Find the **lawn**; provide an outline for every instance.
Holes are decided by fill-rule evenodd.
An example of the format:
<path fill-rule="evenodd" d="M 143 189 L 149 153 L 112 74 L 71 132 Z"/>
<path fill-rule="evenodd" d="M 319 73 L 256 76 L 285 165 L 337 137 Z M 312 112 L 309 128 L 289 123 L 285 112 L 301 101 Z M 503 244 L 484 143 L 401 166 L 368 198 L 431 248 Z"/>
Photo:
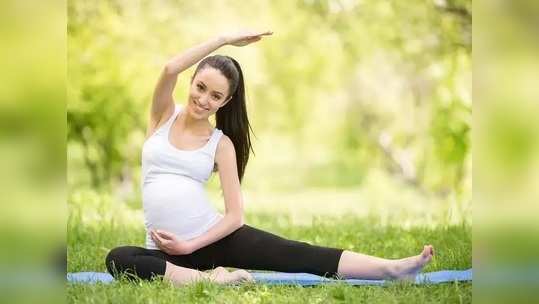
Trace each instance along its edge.
<path fill-rule="evenodd" d="M 312 196 L 313 208 L 298 221 L 297 210 L 293 212 L 289 209 L 281 213 L 261 205 L 248 209 L 245 221 L 250 225 L 293 239 L 391 258 L 397 258 L 417 254 L 424 243 L 432 243 L 436 248 L 436 258 L 424 271 L 433 271 L 445 269 L 466 269 L 472 266 L 471 224 L 466 221 L 454 224 L 437 218 L 436 224 L 417 223 L 405 226 L 411 220 L 404 217 L 392 219 L 382 225 L 380 218 L 374 215 L 358 216 L 352 213 L 346 214 L 333 213 L 329 216 L 322 216 L 323 206 Z M 442 303 L 471 302 L 472 283 L 452 283 L 428 286 L 416 286 L 406 283 L 396 283 L 385 287 L 349 286 L 338 284 L 315 287 L 246 285 L 233 287 L 202 283 L 182 288 L 176 288 L 164 282 L 144 282 L 134 283 L 122 281 L 111 285 L 79 285 L 69 284 L 67 288 L 68 302 L 73 303 L 291 303 L 363 302 L 376 303 L 400 302 L 407 303 L 438 302 Z M 144 231 L 141 210 L 136 206 L 129 206 L 109 197 L 88 193 L 71 196 L 68 227 L 68 271 L 105 271 L 104 259 L 108 251 L 115 246 L 131 244 L 142 246 L 144 242 Z M 304 203 L 289 208 L 304 208 Z"/>

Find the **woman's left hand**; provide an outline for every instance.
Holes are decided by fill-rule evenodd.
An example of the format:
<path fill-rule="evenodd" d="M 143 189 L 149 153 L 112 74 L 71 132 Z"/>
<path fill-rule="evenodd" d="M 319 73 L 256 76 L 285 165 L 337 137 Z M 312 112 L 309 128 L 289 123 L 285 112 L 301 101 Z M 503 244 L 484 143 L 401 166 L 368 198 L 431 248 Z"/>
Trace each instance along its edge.
<path fill-rule="evenodd" d="M 244 46 L 252 43 L 261 40 L 263 36 L 271 35 L 274 33 L 271 31 L 258 32 L 250 31 L 243 31 L 235 33 L 222 36 L 226 44 L 236 46 Z"/>
<path fill-rule="evenodd" d="M 153 240 L 156 244 L 159 249 L 170 255 L 183 255 L 190 254 L 195 250 L 191 242 L 182 240 L 178 238 L 175 234 L 162 230 L 151 230 L 150 234 Z"/>

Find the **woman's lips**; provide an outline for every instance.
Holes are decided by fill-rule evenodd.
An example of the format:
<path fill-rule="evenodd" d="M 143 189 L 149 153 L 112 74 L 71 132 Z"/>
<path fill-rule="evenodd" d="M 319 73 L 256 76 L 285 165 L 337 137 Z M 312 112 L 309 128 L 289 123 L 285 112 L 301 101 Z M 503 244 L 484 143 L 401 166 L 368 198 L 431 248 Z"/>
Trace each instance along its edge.
<path fill-rule="evenodd" d="M 207 111 L 210 109 L 207 109 L 201 106 L 195 101 L 193 101 L 193 102 L 197 108 L 201 111 Z"/>

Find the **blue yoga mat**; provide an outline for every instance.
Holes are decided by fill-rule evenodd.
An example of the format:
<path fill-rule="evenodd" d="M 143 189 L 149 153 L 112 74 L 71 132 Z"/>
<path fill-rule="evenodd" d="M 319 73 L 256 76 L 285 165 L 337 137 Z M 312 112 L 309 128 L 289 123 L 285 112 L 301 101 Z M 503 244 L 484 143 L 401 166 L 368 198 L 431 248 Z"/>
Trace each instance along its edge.
<path fill-rule="evenodd" d="M 351 285 L 383 285 L 392 281 L 378 280 L 366 280 L 354 279 L 340 280 L 330 279 L 315 275 L 306 273 L 293 273 L 271 272 L 251 272 L 256 283 L 272 285 L 295 285 L 310 286 L 331 283 L 344 282 Z M 434 272 L 418 274 L 415 279 L 415 284 L 435 284 L 447 282 L 462 281 L 472 281 L 472 269 L 466 270 L 446 270 Z M 107 284 L 114 281 L 113 277 L 108 273 L 96 272 L 77 272 L 67 274 L 67 281 L 74 283 L 103 283 Z"/>

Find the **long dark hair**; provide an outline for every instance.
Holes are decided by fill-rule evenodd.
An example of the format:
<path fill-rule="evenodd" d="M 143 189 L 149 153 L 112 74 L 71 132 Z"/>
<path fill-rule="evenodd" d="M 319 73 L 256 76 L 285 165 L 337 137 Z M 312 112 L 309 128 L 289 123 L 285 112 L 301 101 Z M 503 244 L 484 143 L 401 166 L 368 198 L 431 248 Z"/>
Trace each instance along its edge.
<path fill-rule="evenodd" d="M 191 79 L 191 83 L 196 74 L 205 67 L 209 66 L 218 70 L 228 79 L 229 87 L 229 96 L 226 98 L 231 98 L 226 105 L 220 108 L 216 113 L 216 127 L 229 137 L 233 143 L 235 149 L 237 166 L 239 179 L 241 183 L 249 157 L 250 151 L 254 151 L 251 144 L 250 134 L 249 130 L 253 132 L 249 122 L 246 107 L 246 101 L 243 74 L 239 63 L 231 57 L 220 55 L 214 55 L 205 58 L 199 63 Z"/>

